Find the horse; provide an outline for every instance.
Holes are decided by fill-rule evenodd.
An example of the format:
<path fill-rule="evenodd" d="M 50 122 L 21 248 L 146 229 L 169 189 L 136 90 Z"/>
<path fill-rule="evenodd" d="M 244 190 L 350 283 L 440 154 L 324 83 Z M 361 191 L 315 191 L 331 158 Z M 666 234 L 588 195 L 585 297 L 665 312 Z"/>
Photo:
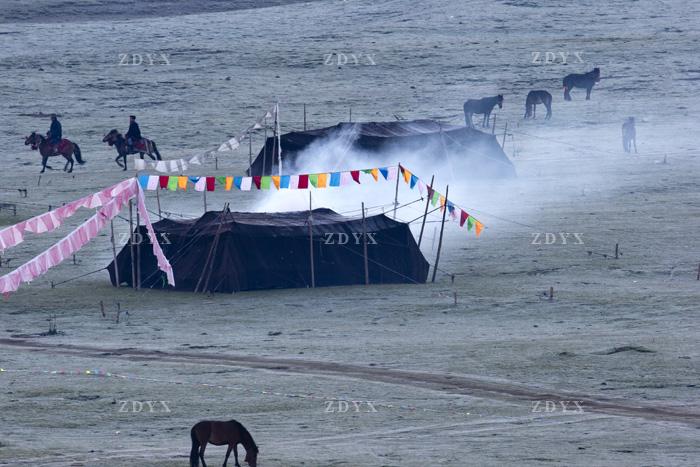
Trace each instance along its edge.
<path fill-rule="evenodd" d="M 587 92 L 586 100 L 590 100 L 590 94 L 595 83 L 600 81 L 600 69 L 596 67 L 590 72 L 582 74 L 570 74 L 564 77 L 563 81 L 564 91 L 564 96 L 565 100 L 570 101 L 571 99 L 570 92 L 574 87 L 585 88 Z"/>
<path fill-rule="evenodd" d="M 531 118 L 536 119 L 536 105 L 543 103 L 547 111 L 545 119 L 550 119 L 552 114 L 551 109 L 552 96 L 549 92 L 542 90 L 537 90 L 535 91 L 530 91 L 526 98 L 526 112 L 524 118 L 525 119 Z"/>
<path fill-rule="evenodd" d="M 223 467 L 226 467 L 227 462 L 232 450 L 234 451 L 235 467 L 240 467 L 238 460 L 237 445 L 240 443 L 245 448 L 246 454 L 244 461 L 252 467 L 256 467 L 257 463 L 258 448 L 249 432 L 241 423 L 235 420 L 225 421 L 209 421 L 205 420 L 197 423 L 191 428 L 191 434 L 192 446 L 190 456 L 190 463 L 191 467 L 198 467 L 200 458 L 204 467 L 207 467 L 204 458 L 204 454 L 207 443 L 219 446 L 228 444 L 228 448 L 224 462 Z"/>
<path fill-rule="evenodd" d="M 473 114 L 484 114 L 484 117 L 482 126 L 487 128 L 490 115 L 496 104 L 502 109 L 503 103 L 503 95 L 499 95 L 480 99 L 469 99 L 464 104 L 464 109 L 466 124 L 469 128 L 474 128 L 472 117 Z"/>
<path fill-rule="evenodd" d="M 38 149 L 42 157 L 42 169 L 40 173 L 44 173 L 47 167 L 53 171 L 52 167 L 47 165 L 47 161 L 49 157 L 62 155 L 67 160 L 63 170 L 70 174 L 73 170 L 74 162 L 72 157 L 74 154 L 77 161 L 81 166 L 86 163 L 82 158 L 81 151 L 78 145 L 66 139 L 62 139 L 55 147 L 50 141 L 43 136 L 33 131 L 29 136 L 25 138 L 25 145 L 31 145 L 32 150 Z"/>
<path fill-rule="evenodd" d="M 126 139 L 115 129 L 113 129 L 105 135 L 102 141 L 106 143 L 110 146 L 115 146 L 118 153 L 118 155 L 115 161 L 125 172 L 127 169 L 127 155 L 139 153 L 142 160 L 145 153 L 154 160 L 162 160 L 160 153 L 158 151 L 156 144 L 151 140 L 143 138 L 139 141 L 135 142 L 132 149 L 129 148 Z M 123 159 L 123 165 L 120 160 Z"/>
<path fill-rule="evenodd" d="M 622 126 L 623 148 L 626 153 L 631 153 L 632 143 L 634 146 L 634 150 L 635 154 L 637 153 L 636 140 L 636 134 L 635 121 L 634 117 L 628 117 L 624 122 Z"/>

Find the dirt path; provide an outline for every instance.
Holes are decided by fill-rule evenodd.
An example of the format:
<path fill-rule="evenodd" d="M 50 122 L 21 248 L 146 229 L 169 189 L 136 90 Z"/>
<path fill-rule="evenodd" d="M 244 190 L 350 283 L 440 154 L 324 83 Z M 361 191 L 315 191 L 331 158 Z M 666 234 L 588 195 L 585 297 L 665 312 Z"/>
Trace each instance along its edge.
<path fill-rule="evenodd" d="M 625 417 L 635 417 L 658 421 L 667 421 L 694 424 L 700 423 L 700 413 L 667 406 L 656 406 L 618 399 L 604 398 L 562 391 L 552 392 L 545 389 L 517 384 L 490 381 L 480 378 L 432 373 L 368 367 L 350 364 L 296 359 L 185 352 L 166 352 L 154 350 L 142 350 L 131 348 L 106 348 L 78 345 L 54 345 L 15 339 L 0 339 L 0 346 L 39 351 L 48 351 L 70 356 L 138 361 L 178 362 L 194 364 L 213 364 L 262 369 L 281 372 L 341 377 L 424 388 L 447 393 L 460 394 L 497 400 L 546 401 L 567 402 L 569 410 L 576 410 L 575 400 L 583 410 Z"/>

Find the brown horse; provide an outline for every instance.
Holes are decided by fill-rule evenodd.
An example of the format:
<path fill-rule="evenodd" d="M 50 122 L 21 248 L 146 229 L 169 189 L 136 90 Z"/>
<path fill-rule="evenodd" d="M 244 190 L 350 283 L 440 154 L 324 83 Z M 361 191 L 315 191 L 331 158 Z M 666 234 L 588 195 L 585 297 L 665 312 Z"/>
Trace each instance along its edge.
<path fill-rule="evenodd" d="M 191 467 L 198 467 L 200 458 L 204 467 L 207 467 L 204 458 L 204 454 L 207 442 L 217 446 L 228 445 L 228 448 L 223 466 L 226 467 L 227 462 L 232 450 L 234 451 L 235 467 L 241 467 L 238 461 L 237 444 L 242 444 L 246 451 L 245 462 L 252 467 L 256 467 L 257 463 L 258 448 L 249 432 L 242 424 L 235 420 L 228 421 L 201 421 L 194 425 L 191 430 L 192 449 L 190 455 L 190 463 Z"/>
<path fill-rule="evenodd" d="M 73 171 L 74 162 L 72 157 L 74 154 L 77 161 L 80 165 L 86 164 L 82 157 L 81 152 L 78 145 L 66 139 L 63 139 L 54 147 L 45 137 L 33 131 L 25 140 L 25 145 L 31 145 L 32 150 L 38 149 L 42 157 L 42 168 L 41 173 L 44 173 L 46 168 L 53 169 L 46 164 L 49 157 L 58 156 L 64 156 L 67 160 L 63 170 L 69 173 Z"/>
<path fill-rule="evenodd" d="M 134 143 L 133 148 L 129 148 L 126 139 L 115 129 L 113 129 L 105 135 L 102 141 L 106 143 L 110 146 L 115 146 L 118 153 L 118 155 L 115 161 L 125 172 L 127 169 L 127 155 L 139 153 L 142 160 L 145 153 L 154 160 L 162 160 L 161 156 L 154 141 L 144 138 Z M 123 158 L 123 163 L 119 160 Z"/>

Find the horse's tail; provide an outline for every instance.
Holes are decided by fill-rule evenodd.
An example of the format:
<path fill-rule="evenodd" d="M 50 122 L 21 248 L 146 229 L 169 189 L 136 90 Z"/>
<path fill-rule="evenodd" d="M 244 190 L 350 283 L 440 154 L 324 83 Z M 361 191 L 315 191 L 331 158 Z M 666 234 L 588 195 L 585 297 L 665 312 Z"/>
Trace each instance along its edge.
<path fill-rule="evenodd" d="M 74 154 L 78 163 L 81 165 L 85 164 L 85 160 L 83 159 L 82 158 L 81 151 L 78 145 L 74 143 Z"/>
<path fill-rule="evenodd" d="M 198 452 L 200 444 L 195 433 L 195 431 L 192 427 L 191 434 L 192 446 L 190 454 L 190 467 L 198 467 L 199 463 L 199 459 Z"/>
<path fill-rule="evenodd" d="M 154 141 L 150 141 L 154 153 L 155 153 L 157 160 L 162 160 L 161 156 Z"/>

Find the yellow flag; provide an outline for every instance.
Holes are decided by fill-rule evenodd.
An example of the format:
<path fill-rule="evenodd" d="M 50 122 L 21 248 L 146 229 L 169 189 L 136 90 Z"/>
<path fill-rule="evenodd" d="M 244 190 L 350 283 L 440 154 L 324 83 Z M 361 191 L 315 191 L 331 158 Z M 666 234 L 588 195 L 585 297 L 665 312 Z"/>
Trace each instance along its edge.
<path fill-rule="evenodd" d="M 272 180 L 274 184 L 275 188 L 279 190 L 280 186 L 280 176 L 272 176 Z"/>
<path fill-rule="evenodd" d="M 178 188 L 185 190 L 187 189 L 187 185 L 188 177 L 184 176 L 179 176 L 178 179 Z"/>
<path fill-rule="evenodd" d="M 475 223 L 475 227 L 476 235 L 478 238 L 483 228 L 483 224 L 482 224 L 478 221 L 476 221 Z"/>
<path fill-rule="evenodd" d="M 439 202 L 440 202 L 440 206 L 441 210 L 444 210 L 446 201 L 446 198 L 442 195 L 440 195 Z"/>
<path fill-rule="evenodd" d="M 318 176 L 318 181 L 317 188 L 325 188 L 327 185 L 328 178 L 328 174 L 326 173 L 319 173 Z"/>
<path fill-rule="evenodd" d="M 376 181 L 378 181 L 378 175 L 379 171 L 378 168 L 374 168 L 370 170 L 371 174 L 375 180 Z"/>
<path fill-rule="evenodd" d="M 408 169 L 404 168 L 403 169 L 403 173 L 405 182 L 408 184 L 411 178 L 411 173 Z"/>
<path fill-rule="evenodd" d="M 225 189 L 226 191 L 230 191 L 232 187 L 233 183 L 233 177 L 231 176 L 227 176 L 225 182 Z"/>

